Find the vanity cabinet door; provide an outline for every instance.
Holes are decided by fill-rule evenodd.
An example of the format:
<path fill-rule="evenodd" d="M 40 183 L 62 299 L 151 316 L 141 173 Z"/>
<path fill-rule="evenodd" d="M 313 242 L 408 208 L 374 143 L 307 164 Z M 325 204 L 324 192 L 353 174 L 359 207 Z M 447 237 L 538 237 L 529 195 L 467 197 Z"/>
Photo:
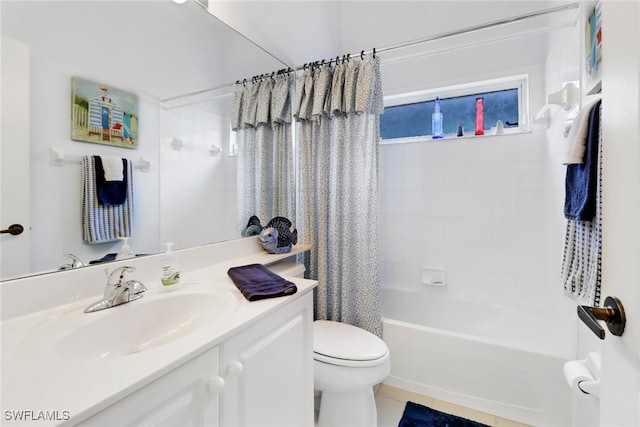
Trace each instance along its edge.
<path fill-rule="evenodd" d="M 192 426 L 219 426 L 219 394 L 224 390 L 224 381 L 218 376 L 218 347 L 206 352 L 128 396 L 81 423 L 79 425 L 94 426 L 177 426 L 181 427 Z"/>
<path fill-rule="evenodd" d="M 225 377 L 226 387 L 221 397 L 222 401 L 221 426 L 276 426 L 280 427 L 291 426 L 313 426 L 314 420 L 313 412 L 312 293 L 307 296 L 256 322 L 222 344 L 221 375 Z"/>

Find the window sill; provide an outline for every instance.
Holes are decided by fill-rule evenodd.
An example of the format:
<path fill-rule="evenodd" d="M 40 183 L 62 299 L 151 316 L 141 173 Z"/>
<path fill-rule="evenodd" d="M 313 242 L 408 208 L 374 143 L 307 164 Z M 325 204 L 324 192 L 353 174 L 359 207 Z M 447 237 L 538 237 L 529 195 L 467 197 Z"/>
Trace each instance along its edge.
<path fill-rule="evenodd" d="M 446 134 L 441 138 L 433 139 L 431 135 L 427 135 L 414 137 L 387 139 L 380 139 L 380 145 L 385 145 L 424 142 L 431 141 L 435 142 L 440 141 L 460 140 L 479 139 L 490 137 L 499 137 L 530 133 L 529 129 L 525 130 L 518 128 L 510 128 L 504 129 L 503 133 L 497 134 L 495 128 L 486 130 L 484 135 L 477 135 L 472 131 L 468 132 L 464 132 L 464 136 L 459 137 L 454 134 Z"/>

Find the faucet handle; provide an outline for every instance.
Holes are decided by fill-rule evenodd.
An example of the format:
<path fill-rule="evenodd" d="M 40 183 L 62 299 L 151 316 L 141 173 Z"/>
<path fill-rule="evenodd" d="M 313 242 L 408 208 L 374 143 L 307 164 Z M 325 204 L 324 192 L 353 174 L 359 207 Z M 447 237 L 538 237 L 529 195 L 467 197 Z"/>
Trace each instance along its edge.
<path fill-rule="evenodd" d="M 125 284 L 129 289 L 130 290 L 130 294 L 135 295 L 141 294 L 147 290 L 146 286 L 141 282 L 137 280 L 128 280 Z"/>
<path fill-rule="evenodd" d="M 130 266 L 122 266 L 114 269 L 110 274 L 108 269 L 105 269 L 105 273 L 107 276 L 107 285 L 110 285 L 118 287 L 123 285 L 126 272 L 133 272 L 137 268 Z"/>
<path fill-rule="evenodd" d="M 70 262 L 59 267 L 59 270 L 64 270 L 77 268 L 86 266 L 88 264 L 86 264 L 78 257 L 73 254 L 69 253 L 62 256 L 68 258 Z"/>

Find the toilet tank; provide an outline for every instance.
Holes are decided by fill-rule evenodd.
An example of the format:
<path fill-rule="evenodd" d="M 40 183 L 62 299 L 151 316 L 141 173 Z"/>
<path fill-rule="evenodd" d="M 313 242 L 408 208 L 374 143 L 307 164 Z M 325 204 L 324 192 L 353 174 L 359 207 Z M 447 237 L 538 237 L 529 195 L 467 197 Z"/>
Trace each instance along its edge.
<path fill-rule="evenodd" d="M 273 272 L 281 276 L 287 276 L 291 277 L 304 278 L 304 274 L 306 270 L 303 263 L 298 263 L 294 261 L 284 261 L 269 265 L 266 267 Z"/>

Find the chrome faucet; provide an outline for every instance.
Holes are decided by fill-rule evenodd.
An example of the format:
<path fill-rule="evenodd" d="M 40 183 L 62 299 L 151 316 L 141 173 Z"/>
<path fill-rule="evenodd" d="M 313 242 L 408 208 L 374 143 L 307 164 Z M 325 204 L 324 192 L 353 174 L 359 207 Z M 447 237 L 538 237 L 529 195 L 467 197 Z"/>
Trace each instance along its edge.
<path fill-rule="evenodd" d="M 117 268 L 110 273 L 106 268 L 107 282 L 102 300 L 92 304 L 83 311 L 86 313 L 90 313 L 130 302 L 143 297 L 142 293 L 147 290 L 144 284 L 136 280 L 131 280 L 125 281 L 125 273 L 134 271 L 136 267 L 125 266 Z"/>
<path fill-rule="evenodd" d="M 87 265 L 78 257 L 74 255 L 69 253 L 62 256 L 69 258 L 70 262 L 59 267 L 59 270 L 75 269 L 76 268 L 83 267 Z"/>

